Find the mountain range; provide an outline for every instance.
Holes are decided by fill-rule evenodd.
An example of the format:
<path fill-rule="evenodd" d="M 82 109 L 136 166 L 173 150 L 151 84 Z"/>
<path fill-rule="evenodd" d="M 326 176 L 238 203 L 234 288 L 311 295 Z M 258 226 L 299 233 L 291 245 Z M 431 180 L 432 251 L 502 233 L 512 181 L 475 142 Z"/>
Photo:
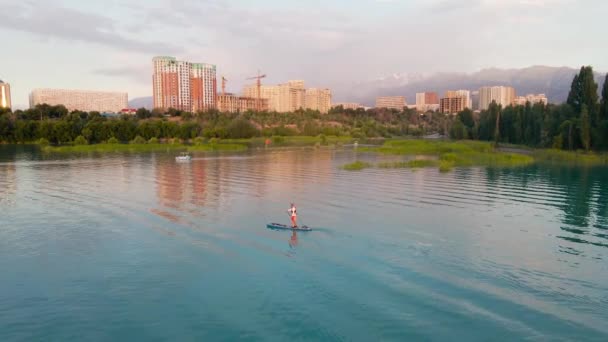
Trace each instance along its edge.
<path fill-rule="evenodd" d="M 369 106 L 374 106 L 376 96 L 405 96 L 408 104 L 415 104 L 415 93 L 429 91 L 437 92 L 440 98 L 448 90 L 456 90 L 463 89 L 475 91 L 484 86 L 494 86 L 501 85 L 514 87 L 518 95 L 545 93 L 550 103 L 560 103 L 566 101 L 574 75 L 578 73 L 579 69 L 565 67 L 534 66 L 520 69 L 507 69 L 491 68 L 472 73 L 444 72 L 434 73 L 397 73 L 369 81 L 358 82 L 332 89 L 334 102 L 356 102 Z M 152 97 L 133 98 L 129 103 L 130 108 L 153 108 Z M 599 85 L 598 91 L 601 90 L 606 75 L 595 72 L 595 80 Z"/>
<path fill-rule="evenodd" d="M 579 69 L 564 67 L 534 66 L 520 69 L 507 69 L 491 68 L 472 73 L 445 72 L 428 74 L 397 74 L 366 82 L 359 82 L 346 89 L 336 89 L 334 98 L 347 99 L 348 102 L 356 102 L 373 107 L 376 96 L 405 96 L 408 104 L 415 104 L 415 93 L 427 91 L 437 92 L 440 98 L 448 90 L 457 90 L 462 89 L 475 91 L 484 86 L 510 86 L 514 87 L 518 96 L 520 95 L 544 93 L 551 103 L 560 103 L 566 101 L 574 75 L 578 73 Z M 605 78 L 605 74 L 595 73 L 595 78 L 600 91 Z"/>

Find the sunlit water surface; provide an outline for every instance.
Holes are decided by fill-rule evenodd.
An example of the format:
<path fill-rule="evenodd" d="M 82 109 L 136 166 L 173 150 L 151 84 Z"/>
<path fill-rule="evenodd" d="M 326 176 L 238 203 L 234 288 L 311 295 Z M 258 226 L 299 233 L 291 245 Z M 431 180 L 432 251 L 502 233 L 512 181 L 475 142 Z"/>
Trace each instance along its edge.
<path fill-rule="evenodd" d="M 518 169 L 459 169 L 443 174 L 434 169 L 408 170 L 369 169 L 356 172 L 342 171 L 339 166 L 357 159 L 373 161 L 379 157 L 346 150 L 255 151 L 237 154 L 199 154 L 189 163 L 176 163 L 172 154 L 48 156 L 27 147 L 0 146 L 0 341 L 27 340 L 131 340 L 285 340 L 540 340 L 608 341 L 608 168 L 533 167 Z M 291 200 L 297 204 L 301 223 L 317 228 L 311 232 L 276 231 L 265 228 L 266 222 L 288 222 L 286 211 Z"/>

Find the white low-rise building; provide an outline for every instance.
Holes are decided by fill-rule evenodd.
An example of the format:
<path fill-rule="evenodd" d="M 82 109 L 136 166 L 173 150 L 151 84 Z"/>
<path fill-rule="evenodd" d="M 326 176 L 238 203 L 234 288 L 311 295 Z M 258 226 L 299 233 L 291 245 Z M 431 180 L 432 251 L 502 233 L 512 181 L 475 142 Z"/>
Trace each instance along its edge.
<path fill-rule="evenodd" d="M 118 113 L 128 107 L 128 94 L 125 92 L 109 92 L 99 91 L 77 90 L 55 89 L 34 89 L 30 95 L 30 109 L 40 104 L 57 105 L 63 105 L 70 111 L 79 110 L 89 112 L 93 111 Z"/>

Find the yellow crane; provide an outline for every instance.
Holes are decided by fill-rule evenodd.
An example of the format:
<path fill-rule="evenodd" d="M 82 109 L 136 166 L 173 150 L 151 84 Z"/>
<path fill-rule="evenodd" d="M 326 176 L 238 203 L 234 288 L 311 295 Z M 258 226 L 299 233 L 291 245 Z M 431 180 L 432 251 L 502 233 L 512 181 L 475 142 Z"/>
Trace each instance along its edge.
<path fill-rule="evenodd" d="M 261 90 L 261 79 L 267 77 L 265 74 L 260 74 L 260 72 L 258 69 L 258 75 L 256 76 L 250 77 L 246 79 L 249 80 L 255 79 L 257 80 L 256 85 L 257 83 L 257 95 L 256 108 L 259 113 L 261 110 L 260 92 Z"/>
<path fill-rule="evenodd" d="M 222 86 L 221 84 L 222 90 L 222 95 L 226 95 L 225 89 L 226 83 L 228 80 L 223 76 L 221 76 Z"/>

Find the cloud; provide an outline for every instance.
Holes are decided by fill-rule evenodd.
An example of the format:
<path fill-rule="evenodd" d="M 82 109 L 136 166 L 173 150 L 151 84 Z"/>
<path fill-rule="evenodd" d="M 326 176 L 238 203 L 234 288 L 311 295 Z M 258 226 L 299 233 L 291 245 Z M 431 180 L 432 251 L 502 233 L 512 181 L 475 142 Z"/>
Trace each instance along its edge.
<path fill-rule="evenodd" d="M 149 42 L 128 38 L 119 32 L 115 20 L 102 15 L 85 12 L 55 4 L 51 2 L 36 3 L 31 2 L 9 3 L 2 4 L 2 11 L 0 11 L 0 28 L 21 31 L 47 38 L 53 38 L 99 44 L 125 50 L 152 53 L 163 51 L 179 52 L 178 47 L 160 42 Z"/>
<path fill-rule="evenodd" d="M 440 13 L 446 13 L 463 10 L 469 10 L 477 8 L 483 4 L 483 0 L 462 0 L 458 1 L 450 0 L 440 0 L 432 2 L 428 7 L 430 11 Z"/>
<path fill-rule="evenodd" d="M 151 80 L 151 69 L 150 65 L 146 64 L 145 66 L 140 65 L 138 66 L 132 65 L 128 65 L 113 67 L 109 67 L 99 68 L 92 71 L 93 74 L 102 76 L 111 77 L 117 77 L 131 80 L 140 84 L 150 84 Z"/>

